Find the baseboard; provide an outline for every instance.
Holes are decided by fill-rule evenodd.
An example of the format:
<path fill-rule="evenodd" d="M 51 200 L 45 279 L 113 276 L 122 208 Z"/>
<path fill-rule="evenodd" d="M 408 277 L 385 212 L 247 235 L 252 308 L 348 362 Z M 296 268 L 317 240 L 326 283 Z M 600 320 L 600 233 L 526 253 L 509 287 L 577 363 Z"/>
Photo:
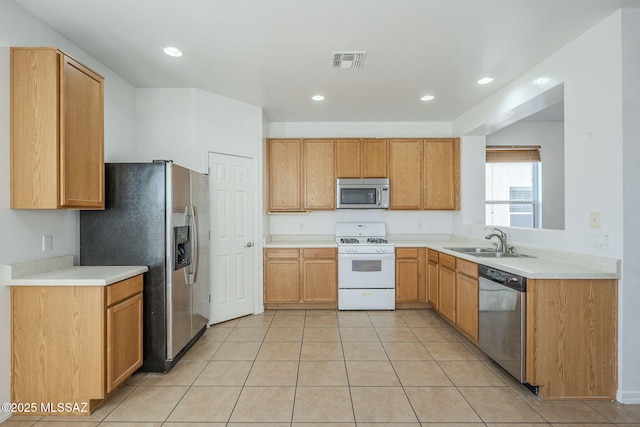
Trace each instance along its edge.
<path fill-rule="evenodd" d="M 623 404 L 640 404 L 640 391 L 624 391 L 618 390 L 616 397 L 617 401 Z"/>
<path fill-rule="evenodd" d="M 11 412 L 0 412 L 0 424 L 10 419 L 12 415 Z"/>

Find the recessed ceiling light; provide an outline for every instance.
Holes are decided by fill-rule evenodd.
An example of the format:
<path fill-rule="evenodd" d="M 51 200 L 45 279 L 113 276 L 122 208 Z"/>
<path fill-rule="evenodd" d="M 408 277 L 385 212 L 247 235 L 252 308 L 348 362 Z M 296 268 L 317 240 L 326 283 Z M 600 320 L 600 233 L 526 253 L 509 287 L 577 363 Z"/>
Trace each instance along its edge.
<path fill-rule="evenodd" d="M 180 57 L 184 54 L 183 53 L 180 49 L 173 47 L 165 47 L 163 50 L 165 54 L 166 54 L 173 57 Z"/>
<path fill-rule="evenodd" d="M 420 98 L 423 101 L 429 101 L 434 99 L 434 96 L 432 95 L 425 95 Z"/>
<path fill-rule="evenodd" d="M 482 85 L 490 83 L 494 80 L 493 79 L 492 77 L 484 77 L 477 81 L 477 85 L 478 84 Z"/>
<path fill-rule="evenodd" d="M 312 95 L 312 100 L 317 101 L 321 101 L 325 99 L 326 98 L 322 95 L 314 95 L 313 97 Z"/>

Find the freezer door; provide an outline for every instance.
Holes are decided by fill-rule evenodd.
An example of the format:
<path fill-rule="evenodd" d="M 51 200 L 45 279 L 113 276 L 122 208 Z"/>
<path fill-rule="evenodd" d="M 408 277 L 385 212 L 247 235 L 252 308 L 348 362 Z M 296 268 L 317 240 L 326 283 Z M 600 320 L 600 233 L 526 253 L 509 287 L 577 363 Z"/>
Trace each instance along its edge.
<path fill-rule="evenodd" d="M 190 171 L 191 179 L 192 224 L 194 232 L 194 245 L 193 262 L 189 268 L 192 297 L 192 334 L 194 335 L 208 323 L 210 286 L 209 283 L 209 226 L 210 222 L 209 207 L 209 187 L 208 176 L 194 171 Z"/>
<path fill-rule="evenodd" d="M 167 246 L 167 270 L 168 274 L 167 293 L 167 359 L 173 359 L 191 339 L 191 287 L 187 281 L 187 270 L 192 262 L 192 256 L 193 231 L 190 225 L 190 197 L 191 191 L 189 170 L 171 163 L 166 163 L 167 195 L 167 235 L 170 240 Z M 187 261 L 178 262 L 179 245 L 185 252 L 184 256 L 190 256 Z"/>

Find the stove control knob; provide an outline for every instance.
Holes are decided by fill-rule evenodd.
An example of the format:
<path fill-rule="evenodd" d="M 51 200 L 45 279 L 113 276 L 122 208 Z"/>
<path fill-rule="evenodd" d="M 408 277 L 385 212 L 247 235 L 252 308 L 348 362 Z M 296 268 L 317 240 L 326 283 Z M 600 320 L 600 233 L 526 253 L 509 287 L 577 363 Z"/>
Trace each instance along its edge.
<path fill-rule="evenodd" d="M 353 249 L 352 247 L 352 252 L 355 253 L 359 250 L 355 247 Z"/>
<path fill-rule="evenodd" d="M 382 250 L 381 251 L 382 253 L 386 253 L 387 251 L 388 250 L 384 247 L 380 249 Z"/>
<path fill-rule="evenodd" d="M 381 252 L 381 249 L 380 248 L 376 248 L 376 252 L 379 253 Z"/>

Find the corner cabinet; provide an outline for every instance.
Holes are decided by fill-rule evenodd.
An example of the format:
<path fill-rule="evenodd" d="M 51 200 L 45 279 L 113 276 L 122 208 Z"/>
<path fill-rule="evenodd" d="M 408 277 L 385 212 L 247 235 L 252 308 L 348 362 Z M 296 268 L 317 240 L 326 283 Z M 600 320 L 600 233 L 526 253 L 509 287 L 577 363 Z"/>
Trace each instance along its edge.
<path fill-rule="evenodd" d="M 104 209 L 104 107 L 103 103 L 104 81 L 102 76 L 55 48 L 11 48 L 11 209 Z"/>
<path fill-rule="evenodd" d="M 426 249 L 421 247 L 396 248 L 395 274 L 396 276 L 396 308 L 418 308 L 426 306 L 427 295 L 426 278 L 426 271 L 427 267 L 426 256 Z"/>
<path fill-rule="evenodd" d="M 458 138 L 428 138 L 426 139 L 389 139 L 389 160 L 391 195 L 391 209 L 402 210 L 460 210 L 460 149 Z"/>
<path fill-rule="evenodd" d="M 266 248 L 264 252 L 264 300 L 266 308 L 322 308 L 333 309 L 337 308 L 337 250 L 333 248 Z"/>
<path fill-rule="evenodd" d="M 86 415 L 98 406 L 142 365 L 142 308 L 143 275 L 139 275 L 107 286 L 11 286 L 12 334 L 12 359 L 11 392 L 13 402 L 53 402 L 53 408 L 37 403 L 37 407 L 25 407 L 18 413 L 30 415 Z M 70 402 L 79 406 L 61 410 L 55 406 L 57 402 Z"/>

